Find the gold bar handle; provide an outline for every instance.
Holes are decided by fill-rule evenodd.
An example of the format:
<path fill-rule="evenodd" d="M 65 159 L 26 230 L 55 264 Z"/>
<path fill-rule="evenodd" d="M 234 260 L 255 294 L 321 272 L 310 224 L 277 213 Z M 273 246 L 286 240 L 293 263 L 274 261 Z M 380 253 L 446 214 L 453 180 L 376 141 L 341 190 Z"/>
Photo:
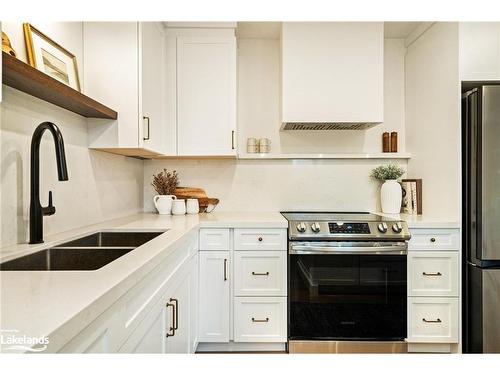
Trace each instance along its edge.
<path fill-rule="evenodd" d="M 424 318 L 421 320 L 426 323 L 440 323 L 442 322 L 441 319 L 437 318 L 436 320 L 428 320 Z"/>
<path fill-rule="evenodd" d="M 252 275 L 261 276 L 267 276 L 271 273 L 267 272 L 263 273 L 253 272 L 252 270 Z"/>
<path fill-rule="evenodd" d="M 172 321 L 171 326 L 166 334 L 166 337 L 171 337 L 175 335 L 175 305 L 171 303 L 167 303 L 166 306 L 167 310 L 169 308 L 167 307 L 172 307 Z M 170 333 L 171 332 L 173 333 Z"/>
<path fill-rule="evenodd" d="M 258 319 L 252 318 L 252 322 L 262 322 L 266 323 L 269 322 L 269 318 L 262 319 Z"/>
<path fill-rule="evenodd" d="M 172 298 L 170 298 L 170 302 L 175 302 L 175 318 L 174 327 L 174 331 L 178 330 L 178 319 L 179 303 L 178 299 Z"/>
<path fill-rule="evenodd" d="M 146 120 L 147 122 L 147 137 L 144 137 L 143 135 L 143 140 L 150 140 L 150 118 L 146 116 L 143 116 L 143 120 Z"/>
<path fill-rule="evenodd" d="M 431 273 L 423 272 L 422 274 L 425 276 L 441 276 L 443 275 L 439 272 Z"/>

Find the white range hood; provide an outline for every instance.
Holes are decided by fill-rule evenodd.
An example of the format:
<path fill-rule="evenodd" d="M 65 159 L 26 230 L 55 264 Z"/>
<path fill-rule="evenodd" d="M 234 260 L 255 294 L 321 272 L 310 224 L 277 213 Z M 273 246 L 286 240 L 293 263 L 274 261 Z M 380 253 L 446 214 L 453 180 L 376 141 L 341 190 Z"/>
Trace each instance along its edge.
<path fill-rule="evenodd" d="M 282 130 L 363 130 L 383 122 L 384 27 L 382 22 L 285 22 L 282 26 Z"/>

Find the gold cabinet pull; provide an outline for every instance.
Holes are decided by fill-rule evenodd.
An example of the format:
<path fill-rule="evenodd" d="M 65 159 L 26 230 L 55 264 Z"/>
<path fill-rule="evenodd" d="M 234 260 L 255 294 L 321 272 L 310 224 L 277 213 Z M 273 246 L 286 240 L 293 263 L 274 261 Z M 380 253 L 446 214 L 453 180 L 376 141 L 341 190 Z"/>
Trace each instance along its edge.
<path fill-rule="evenodd" d="M 170 299 L 170 302 L 166 304 L 166 308 L 168 309 L 168 307 L 172 307 L 172 322 L 168 332 L 166 333 L 166 337 L 171 337 L 175 335 L 175 305 L 171 303 L 172 299 Z"/>
<path fill-rule="evenodd" d="M 252 322 L 262 322 L 266 323 L 269 322 L 269 318 L 261 319 L 256 319 L 252 317 Z"/>
<path fill-rule="evenodd" d="M 442 322 L 441 319 L 437 318 L 436 320 L 428 320 L 424 318 L 421 320 L 426 323 L 440 323 Z"/>
<path fill-rule="evenodd" d="M 179 307 L 179 303 L 178 299 L 172 298 L 170 298 L 170 302 L 175 302 L 175 308 L 174 306 L 175 312 L 174 330 L 174 331 L 178 330 L 178 325 Z"/>
<path fill-rule="evenodd" d="M 423 272 L 422 274 L 425 276 L 441 276 L 443 275 L 439 272 L 431 273 Z"/>
<path fill-rule="evenodd" d="M 224 259 L 224 281 L 227 281 L 227 259 Z"/>
<path fill-rule="evenodd" d="M 143 136 L 143 140 L 150 140 L 150 118 L 146 116 L 143 116 L 143 120 L 146 120 L 147 122 L 147 137 Z"/>
<path fill-rule="evenodd" d="M 254 272 L 252 270 L 252 275 L 261 276 L 268 276 L 269 274 L 269 272 L 262 273 Z"/>

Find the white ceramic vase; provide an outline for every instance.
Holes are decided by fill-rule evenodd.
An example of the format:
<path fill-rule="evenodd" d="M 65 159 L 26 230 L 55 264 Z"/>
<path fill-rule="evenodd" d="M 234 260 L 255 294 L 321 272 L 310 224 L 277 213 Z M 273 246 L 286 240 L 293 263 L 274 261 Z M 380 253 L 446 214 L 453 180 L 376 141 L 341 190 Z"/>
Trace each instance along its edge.
<path fill-rule="evenodd" d="M 154 204 L 159 214 L 164 215 L 170 215 L 172 212 L 172 201 L 176 199 L 176 195 L 157 195 L 153 197 Z"/>
<path fill-rule="evenodd" d="M 400 184 L 395 180 L 386 180 L 381 187 L 381 207 L 383 213 L 394 214 L 400 213 L 401 206 L 402 200 L 402 189 Z"/>

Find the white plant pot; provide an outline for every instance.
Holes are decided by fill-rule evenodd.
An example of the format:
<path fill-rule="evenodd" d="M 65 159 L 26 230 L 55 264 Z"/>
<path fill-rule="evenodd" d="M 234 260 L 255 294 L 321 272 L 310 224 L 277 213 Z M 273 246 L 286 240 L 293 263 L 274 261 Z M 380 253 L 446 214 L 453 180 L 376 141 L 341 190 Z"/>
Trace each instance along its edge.
<path fill-rule="evenodd" d="M 159 214 L 164 215 L 170 215 L 172 212 L 172 201 L 177 198 L 176 197 L 175 195 L 157 195 L 153 197 L 154 204 Z"/>
<path fill-rule="evenodd" d="M 383 213 L 394 214 L 400 213 L 401 206 L 402 200 L 402 189 L 400 184 L 395 180 L 387 180 L 382 184 L 381 189 L 381 207 Z"/>

